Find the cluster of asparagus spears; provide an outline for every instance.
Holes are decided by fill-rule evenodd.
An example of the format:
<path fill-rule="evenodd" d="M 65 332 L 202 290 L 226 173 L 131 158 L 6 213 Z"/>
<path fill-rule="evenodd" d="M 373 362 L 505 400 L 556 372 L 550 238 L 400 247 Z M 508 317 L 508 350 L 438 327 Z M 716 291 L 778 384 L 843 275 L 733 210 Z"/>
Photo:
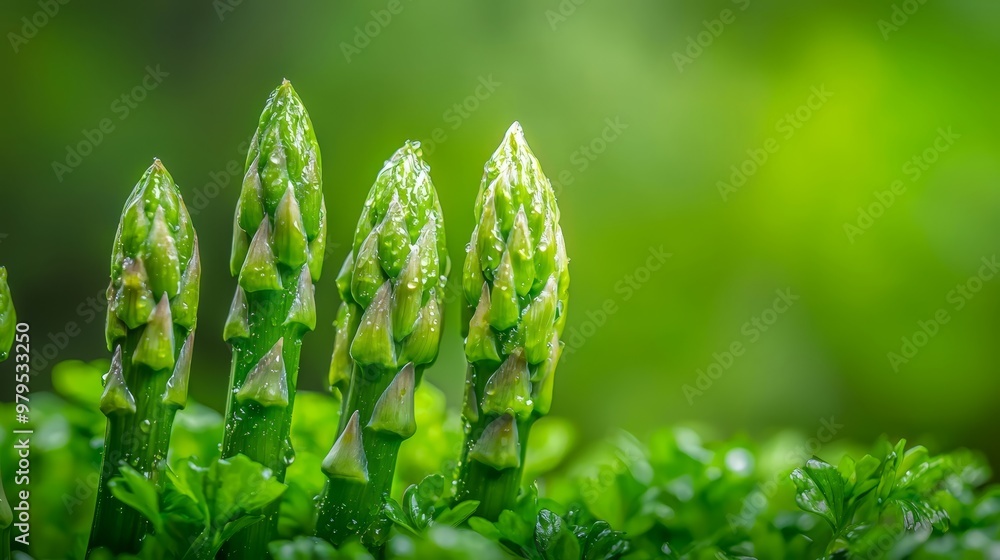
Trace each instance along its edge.
<path fill-rule="evenodd" d="M 338 435 L 321 467 L 329 480 L 318 502 L 317 535 L 337 545 L 354 536 L 377 548 L 389 527 L 384 511 L 401 442 L 415 434 L 414 393 L 424 370 L 437 359 L 450 263 L 440 202 L 418 142 L 407 142 L 383 165 L 366 199 L 350 250 L 336 280 L 341 299 L 328 384 L 343 400 Z M 469 318 L 465 348 L 469 364 L 465 416 L 467 439 L 457 476 L 455 501 L 479 500 L 479 515 L 494 519 L 517 499 L 530 425 L 549 410 L 567 303 L 567 259 L 553 190 L 515 122 L 486 166 L 474 212 L 478 222 L 467 249 L 461 282 Z M 287 80 L 269 97 L 251 143 L 234 222 L 231 271 L 237 282 L 223 336 L 233 351 L 222 458 L 242 454 L 263 465 L 281 481 L 294 456 L 289 437 L 303 335 L 317 326 L 314 284 L 322 275 L 327 229 L 320 151 L 307 111 Z M 113 357 L 100 406 L 108 420 L 102 477 L 89 547 L 134 554 L 151 527 L 138 512 L 116 499 L 106 484 L 126 465 L 160 486 L 167 475 L 165 462 L 174 414 L 186 404 L 199 296 L 200 265 L 197 236 L 177 186 L 160 161 L 154 161 L 135 187 L 125 207 L 113 248 L 106 338 Z M 231 535 L 221 553 L 228 558 L 261 558 L 277 534 L 278 504 L 261 511 L 261 520 Z M 0 304 L 0 344 L 6 340 L 4 308 Z"/>

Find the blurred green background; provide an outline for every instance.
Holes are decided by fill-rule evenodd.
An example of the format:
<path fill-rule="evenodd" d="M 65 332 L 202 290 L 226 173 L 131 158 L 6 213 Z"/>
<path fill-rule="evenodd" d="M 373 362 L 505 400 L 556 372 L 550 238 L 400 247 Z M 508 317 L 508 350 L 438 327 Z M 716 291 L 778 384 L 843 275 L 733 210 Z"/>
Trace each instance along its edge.
<path fill-rule="evenodd" d="M 220 335 L 234 286 L 228 270 L 232 215 L 248 139 L 268 93 L 287 76 L 308 106 L 322 147 L 332 253 L 317 292 L 322 326 L 306 339 L 300 383 L 303 388 L 322 389 L 333 344 L 332 323 L 338 303 L 334 280 L 368 188 L 384 160 L 407 138 L 422 139 L 445 214 L 453 270 L 460 271 L 483 163 L 515 118 L 557 187 L 573 280 L 566 338 L 572 350 L 562 362 L 553 413 L 574 420 L 584 441 L 602 437 L 621 427 L 641 434 L 660 424 L 700 422 L 724 432 L 763 434 L 787 425 L 813 435 L 825 421 L 843 425 L 836 435 L 869 439 L 883 432 L 940 446 L 971 445 L 1000 458 L 993 420 L 1000 405 L 997 347 L 1000 283 L 981 262 L 1000 252 L 1000 112 L 996 108 L 1000 5 L 972 0 L 814 3 L 748 0 L 711 2 L 554 0 L 260 3 L 247 1 L 147 2 L 100 8 L 75 0 L 13 1 L 0 5 L 7 43 L 0 47 L 3 80 L 0 167 L 0 263 L 7 265 L 20 316 L 31 324 L 38 376 L 34 390 L 45 387 L 51 362 L 104 357 L 102 314 L 87 309 L 106 287 L 111 243 L 124 199 L 154 156 L 161 158 L 183 190 L 200 235 L 204 269 L 199 333 L 191 391 L 201 401 L 220 408 L 228 378 L 230 354 Z M 464 370 L 457 305 L 448 309 L 442 357 L 427 375 L 458 407 Z M 778 289 L 798 298 L 783 312 L 773 311 Z M 943 309 L 948 323 L 929 323 Z"/>

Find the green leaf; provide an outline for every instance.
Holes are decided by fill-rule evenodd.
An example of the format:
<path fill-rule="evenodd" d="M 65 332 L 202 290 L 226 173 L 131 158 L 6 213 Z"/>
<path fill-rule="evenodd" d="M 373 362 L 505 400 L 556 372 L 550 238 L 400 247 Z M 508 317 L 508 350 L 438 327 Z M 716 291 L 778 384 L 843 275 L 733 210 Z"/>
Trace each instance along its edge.
<path fill-rule="evenodd" d="M 219 534 L 218 540 L 218 544 L 214 551 L 216 553 L 226 541 L 239 531 L 255 524 L 265 519 L 263 516 L 245 516 L 226 524 Z"/>
<path fill-rule="evenodd" d="M 252 513 L 260 510 L 279 498 L 286 488 L 286 485 L 278 481 L 269 469 L 241 454 L 219 461 L 217 465 L 217 479 L 215 483 L 217 490 L 215 501 L 215 513 L 226 512 L 241 512 Z"/>
<path fill-rule="evenodd" d="M 383 507 L 387 517 L 398 527 L 406 533 L 416 537 L 420 537 L 420 531 L 412 526 L 412 521 L 400 505 L 394 500 L 388 499 Z"/>
<path fill-rule="evenodd" d="M 566 525 L 565 521 L 552 511 L 546 509 L 539 512 L 535 530 L 535 546 L 545 560 L 576 560 L 580 558 L 581 551 L 579 541 Z"/>
<path fill-rule="evenodd" d="M 206 484 L 205 479 L 210 469 L 200 467 L 191 460 L 181 462 L 177 465 L 167 470 L 169 484 L 168 488 L 172 488 L 176 494 L 186 497 L 195 507 L 199 513 L 198 518 L 204 526 L 208 526 L 212 518 L 211 505 L 206 495 Z"/>
<path fill-rule="evenodd" d="M 154 484 L 137 471 L 126 464 L 121 464 L 120 469 L 121 477 L 114 478 L 108 483 L 114 497 L 141 513 L 153 524 L 156 533 L 162 533 L 163 525 L 160 513 L 158 492 Z"/>
<path fill-rule="evenodd" d="M 444 493 L 444 477 L 438 473 L 427 477 L 417 485 L 409 487 L 404 493 L 403 502 L 406 512 L 414 527 L 421 529 L 427 528 L 434 517 L 438 505 L 442 500 Z"/>
<path fill-rule="evenodd" d="M 839 471 L 831 465 L 815 458 L 808 461 L 804 467 L 794 470 L 791 476 L 798 490 L 796 497 L 796 503 L 804 510 L 818 515 L 828 522 L 835 533 L 839 533 L 842 526 L 842 516 L 845 496 L 844 481 Z"/>
<path fill-rule="evenodd" d="M 457 527 L 463 523 L 473 515 L 479 506 L 480 502 L 473 500 L 468 500 L 459 503 L 450 508 L 445 508 L 433 522 L 437 525 L 444 525 Z"/>
<path fill-rule="evenodd" d="M 854 471 L 855 479 L 852 493 L 856 498 L 867 494 L 877 487 L 879 480 L 877 472 L 881 465 L 881 461 L 870 455 L 865 455 L 861 460 L 856 463 Z"/>
<path fill-rule="evenodd" d="M 491 540 L 499 542 L 501 536 L 501 532 L 495 524 L 484 518 L 472 516 L 468 519 L 468 523 L 471 528 L 478 533 Z"/>
<path fill-rule="evenodd" d="M 510 541 L 524 547 L 528 547 L 533 546 L 534 528 L 522 519 L 522 517 L 510 510 L 503 510 L 500 515 L 497 526 L 503 539 Z"/>
<path fill-rule="evenodd" d="M 895 485 L 897 473 L 897 468 L 904 453 L 905 444 L 905 440 L 900 440 L 897 444 L 886 456 L 883 467 L 877 493 L 879 501 L 884 502 L 888 497 Z"/>
<path fill-rule="evenodd" d="M 583 543 L 583 553 L 581 558 L 585 560 L 611 560 L 620 558 L 629 552 L 630 546 L 623 533 L 615 531 L 604 521 L 596 521 L 585 534 L 577 533 Z"/>

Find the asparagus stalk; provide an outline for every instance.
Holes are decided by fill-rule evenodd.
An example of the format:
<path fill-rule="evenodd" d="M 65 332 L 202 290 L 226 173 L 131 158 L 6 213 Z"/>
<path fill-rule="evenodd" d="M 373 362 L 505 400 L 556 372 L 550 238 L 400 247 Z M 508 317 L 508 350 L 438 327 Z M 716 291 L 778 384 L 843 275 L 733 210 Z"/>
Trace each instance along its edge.
<path fill-rule="evenodd" d="M 106 335 L 109 350 L 114 351 L 111 367 L 106 377 L 100 408 L 108 418 L 102 472 L 89 548 L 106 547 L 115 553 L 136 553 L 149 524 L 140 513 L 112 496 L 107 482 L 119 475 L 120 465 L 127 464 L 158 485 L 162 482 L 172 424 L 176 411 L 185 406 L 199 295 L 201 267 L 196 234 L 178 188 L 159 160 L 155 160 L 134 188 L 125 206 L 113 247 Z"/>
<path fill-rule="evenodd" d="M 239 282 L 223 335 L 232 346 L 233 356 L 222 453 L 227 458 L 241 453 L 271 469 L 278 480 L 283 482 L 287 466 L 295 459 L 289 435 L 303 334 L 316 328 L 314 285 L 322 271 L 326 239 L 326 214 L 321 182 L 320 150 L 306 109 L 288 81 L 284 82 L 269 96 L 250 146 L 241 193 L 235 215 L 231 273 Z M 237 533 L 227 543 L 223 554 L 229 558 L 261 558 L 276 530 L 279 504 L 274 504 L 265 510 L 265 519 Z"/>
<path fill-rule="evenodd" d="M 16 325 L 16 314 L 7 282 L 7 270 L 0 265 L 0 362 L 6 360 L 15 337 Z M 8 560 L 11 556 L 11 528 L 14 518 L 2 485 L 2 476 L 0 476 L 0 560 Z"/>
<path fill-rule="evenodd" d="M 501 144 L 486 164 L 474 214 L 477 222 L 469 244 L 463 274 L 463 289 L 471 316 L 464 348 L 469 365 L 463 414 L 467 433 L 458 477 L 456 499 L 481 501 L 477 514 L 494 520 L 514 504 L 520 484 L 530 428 L 536 419 L 548 413 L 551 405 L 555 371 L 563 346 L 560 337 L 565 323 L 569 281 L 567 256 L 559 221 L 559 212 L 551 185 L 526 142 L 520 125 L 516 121 L 508 130 Z"/>
<path fill-rule="evenodd" d="M 348 536 L 360 534 L 366 544 L 378 547 L 385 535 L 382 512 L 385 497 L 390 491 L 400 443 L 415 433 L 414 390 L 425 368 L 435 361 L 439 347 L 444 289 L 450 265 L 446 250 L 442 211 L 429 174 L 430 168 L 421 158 L 420 143 L 408 142 L 385 163 L 369 193 L 358 224 L 352 248 L 336 280 L 342 300 L 330 376 L 330 386 L 344 394 L 339 435 L 322 467 L 329 480 L 320 498 L 317 534 L 339 546 Z"/>

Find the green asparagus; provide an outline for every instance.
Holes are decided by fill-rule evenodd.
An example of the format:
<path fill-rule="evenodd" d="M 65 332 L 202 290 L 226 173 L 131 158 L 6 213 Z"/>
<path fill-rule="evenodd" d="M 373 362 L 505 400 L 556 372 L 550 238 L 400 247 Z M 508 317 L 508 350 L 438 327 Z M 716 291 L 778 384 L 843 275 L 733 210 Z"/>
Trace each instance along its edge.
<path fill-rule="evenodd" d="M 303 335 L 316 327 L 314 284 L 320 277 L 326 248 L 326 211 L 322 188 L 320 150 L 306 109 L 288 81 L 284 81 L 269 97 L 250 145 L 242 189 L 235 214 L 231 272 L 239 281 L 224 330 L 224 339 L 232 345 L 233 356 L 222 455 L 229 458 L 241 453 L 271 469 L 280 482 L 294 457 L 289 434 Z M 265 510 L 265 519 L 237 533 L 223 549 L 227 558 L 260 558 L 275 533 L 278 517 L 277 502 Z"/>
<path fill-rule="evenodd" d="M 0 266 L 0 362 L 6 360 L 15 337 L 16 327 L 16 315 L 11 296 L 7 282 L 7 273 L 6 268 Z"/>
<path fill-rule="evenodd" d="M 125 206 L 113 246 L 106 334 L 108 349 L 113 352 L 112 364 L 106 376 L 100 408 L 108 418 L 102 472 L 89 548 L 105 547 L 116 553 L 136 553 L 149 526 L 142 514 L 113 497 L 107 482 L 119 475 L 121 465 L 128 465 L 159 486 L 162 482 L 171 429 L 176 410 L 185 406 L 199 295 L 201 267 L 196 234 L 178 188 L 160 160 L 155 160 L 134 188 Z"/>
<path fill-rule="evenodd" d="M 16 316 L 7 282 L 7 272 L 4 267 L 0 267 L 0 362 L 6 360 L 15 337 L 16 325 Z M 11 527 L 13 523 L 13 514 L 6 497 L 2 483 L 2 476 L 0 476 L 0 560 L 8 560 L 11 556 L 10 546 L 11 542 Z"/>
<path fill-rule="evenodd" d="M 387 531 L 382 513 L 385 497 L 390 491 L 400 443 L 415 433 L 414 390 L 425 368 L 437 358 L 441 329 L 443 296 L 450 265 L 446 250 L 443 217 L 428 165 L 421 158 L 420 143 L 408 142 L 385 163 L 369 193 L 359 221 L 352 248 L 336 280 L 343 303 L 338 313 L 336 341 L 330 371 L 330 386 L 344 395 L 339 436 L 322 465 L 329 480 L 319 502 L 318 535 L 338 545 L 351 535 L 360 534 L 367 545 L 378 546 Z"/>
<path fill-rule="evenodd" d="M 521 480 L 530 428 L 536 419 L 548 413 L 551 405 L 555 371 L 564 344 L 560 339 L 566 318 L 569 281 L 568 264 L 554 191 L 528 146 L 519 123 L 513 123 L 499 147 L 486 164 L 475 208 L 476 225 L 469 243 L 463 273 L 463 289 L 471 318 L 466 329 L 465 353 L 469 364 L 463 413 L 467 434 L 457 481 L 456 501 L 477 500 L 481 503 L 476 515 L 496 520 L 502 510 L 513 507 Z"/>

